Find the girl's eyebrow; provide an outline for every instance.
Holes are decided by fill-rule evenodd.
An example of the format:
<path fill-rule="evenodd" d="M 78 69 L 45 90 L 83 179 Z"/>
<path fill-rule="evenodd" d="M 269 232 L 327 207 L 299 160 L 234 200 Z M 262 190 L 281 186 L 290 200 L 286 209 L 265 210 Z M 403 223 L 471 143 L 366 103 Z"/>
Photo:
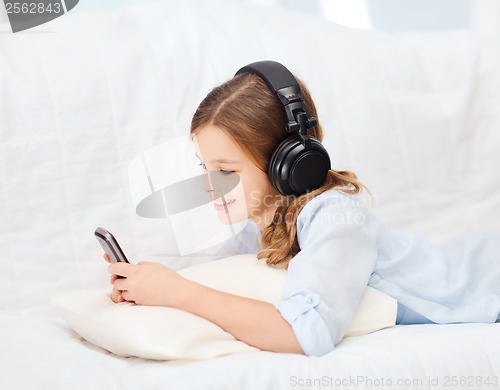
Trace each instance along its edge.
<path fill-rule="evenodd" d="M 235 160 L 222 159 L 218 159 L 216 160 L 212 160 L 211 163 L 217 162 L 222 163 L 238 163 L 241 161 Z M 200 157 L 196 154 L 195 154 L 197 158 L 201 161 L 202 161 Z"/>

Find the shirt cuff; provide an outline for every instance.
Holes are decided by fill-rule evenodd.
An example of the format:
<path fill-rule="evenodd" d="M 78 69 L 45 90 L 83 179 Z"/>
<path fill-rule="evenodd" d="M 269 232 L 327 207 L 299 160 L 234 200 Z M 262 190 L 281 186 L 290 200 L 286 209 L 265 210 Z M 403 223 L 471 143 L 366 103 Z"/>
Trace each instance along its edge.
<path fill-rule="evenodd" d="M 287 322 L 291 325 L 294 332 L 304 353 L 309 356 L 321 356 L 333 350 L 334 344 L 329 329 L 320 314 L 316 311 L 315 307 L 322 303 L 318 294 L 306 289 L 300 289 L 295 291 L 287 298 L 277 303 L 273 304 Z"/>

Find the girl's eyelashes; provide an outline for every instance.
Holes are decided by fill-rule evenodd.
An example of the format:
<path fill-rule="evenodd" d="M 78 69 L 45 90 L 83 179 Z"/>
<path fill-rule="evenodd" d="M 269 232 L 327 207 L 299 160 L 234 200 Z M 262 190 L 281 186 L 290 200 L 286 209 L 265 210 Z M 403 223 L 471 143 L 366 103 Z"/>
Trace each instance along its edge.
<path fill-rule="evenodd" d="M 224 170 L 220 169 L 222 170 L 218 170 L 225 175 L 229 175 L 229 174 L 234 172 L 235 171 L 230 171 Z M 206 170 L 206 168 L 205 164 L 201 163 L 197 165 L 202 166 L 203 166 L 203 169 Z"/>

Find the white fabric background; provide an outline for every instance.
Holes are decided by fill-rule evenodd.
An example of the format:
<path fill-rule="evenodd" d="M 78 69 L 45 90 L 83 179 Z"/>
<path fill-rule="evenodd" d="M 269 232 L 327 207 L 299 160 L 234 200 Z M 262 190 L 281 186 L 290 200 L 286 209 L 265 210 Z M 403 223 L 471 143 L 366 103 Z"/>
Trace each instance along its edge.
<path fill-rule="evenodd" d="M 1 345 L 11 354 L 1 356 L 19 368 L 44 359 L 47 364 L 58 361 L 60 348 L 66 348 L 69 340 L 57 338 L 64 326 L 48 308 L 51 292 L 104 287 L 109 278 L 100 248 L 92 234 L 96 226 L 105 226 L 116 235 L 128 255 L 135 260 L 158 259 L 177 269 L 208 260 L 209 256 L 178 259 L 172 231 L 167 221 L 141 218 L 135 215 L 128 180 L 128 165 L 136 156 L 169 139 L 185 134 L 197 105 L 211 88 L 231 77 L 241 65 L 265 58 L 282 62 L 307 83 L 316 102 L 334 169 L 352 169 L 376 196 L 374 211 L 391 226 L 415 232 L 440 243 L 467 231 L 500 228 L 499 126 L 500 38 L 461 31 L 388 35 L 347 29 L 316 18 L 240 5 L 223 1 L 164 1 L 110 11 L 71 13 L 43 26 L 46 33 L 0 34 L 0 270 Z M 488 348 L 493 329 L 488 328 L 478 343 L 470 343 L 469 357 L 475 355 L 483 373 L 492 373 L 500 360 L 499 352 Z M 58 355 L 24 355 L 31 344 Z M 401 330 L 401 340 L 417 343 L 410 330 Z M 428 364 L 419 373 L 430 373 L 443 366 Z M 463 333 L 449 332 L 454 341 L 462 343 Z M 387 345 L 381 335 L 372 335 L 376 345 Z M 122 361 L 108 363 L 117 369 L 127 365 Z M 365 363 L 366 372 L 377 372 L 377 367 Z M 450 348 L 446 356 L 457 356 L 457 349 Z M 351 365 L 360 356 L 351 352 Z M 361 342 L 352 348 L 364 348 Z"/>
<path fill-rule="evenodd" d="M 147 6 L 129 7 L 116 12 L 71 13 L 46 25 L 56 33 L 1 35 L 0 148 L 0 200 L 1 258 L 6 270 L 0 300 L 5 306 L 46 304 L 49 291 L 100 286 L 107 278 L 100 251 L 91 232 L 100 224 L 115 234 L 132 258 L 178 251 L 166 220 L 143 219 L 134 214 L 128 181 L 128 164 L 134 157 L 166 140 L 188 133 L 190 119 L 198 103 L 213 86 L 231 77 L 242 64 L 268 58 L 283 62 L 308 84 L 315 99 L 325 131 L 325 144 L 331 154 L 334 169 L 352 169 L 376 195 L 376 213 L 392 226 L 407 229 L 441 242 L 467 230 L 498 227 L 500 208 L 499 178 L 497 174 L 499 135 L 498 92 L 500 84 L 498 38 L 473 35 L 463 31 L 434 34 L 383 35 L 342 28 L 321 20 L 290 13 L 286 24 L 269 11 L 263 14 L 258 7 L 241 9 L 230 1 L 216 8 L 204 2 L 173 3 L 162 1 Z M 309 31 L 288 29 L 288 24 L 310 25 Z M 178 268 L 188 264 L 172 256 L 169 263 Z"/>

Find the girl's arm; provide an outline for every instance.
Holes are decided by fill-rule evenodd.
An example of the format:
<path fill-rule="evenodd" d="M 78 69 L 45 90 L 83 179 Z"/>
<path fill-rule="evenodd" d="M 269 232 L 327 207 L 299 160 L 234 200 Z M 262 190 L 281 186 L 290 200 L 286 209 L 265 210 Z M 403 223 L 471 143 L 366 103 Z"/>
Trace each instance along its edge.
<path fill-rule="evenodd" d="M 263 350 L 278 352 L 304 353 L 292 328 L 273 304 L 223 292 L 200 284 L 183 277 L 173 270 L 163 264 L 151 262 L 139 262 L 138 264 L 114 263 L 109 265 L 108 269 L 111 274 L 111 282 L 114 286 L 111 299 L 117 303 L 123 300 L 132 301 L 140 305 L 163 306 L 184 310 L 214 323 L 237 339 Z M 124 276 L 124 279 L 117 279 L 117 275 Z M 106 262 L 110 260 L 105 256 Z"/>
<path fill-rule="evenodd" d="M 262 301 L 231 294 L 207 287 L 189 280 L 184 297 L 178 300 L 178 308 L 204 318 L 214 323 L 227 332 L 232 334 L 235 338 L 262 350 L 303 354 L 304 353 L 290 325 L 272 304 Z"/>

